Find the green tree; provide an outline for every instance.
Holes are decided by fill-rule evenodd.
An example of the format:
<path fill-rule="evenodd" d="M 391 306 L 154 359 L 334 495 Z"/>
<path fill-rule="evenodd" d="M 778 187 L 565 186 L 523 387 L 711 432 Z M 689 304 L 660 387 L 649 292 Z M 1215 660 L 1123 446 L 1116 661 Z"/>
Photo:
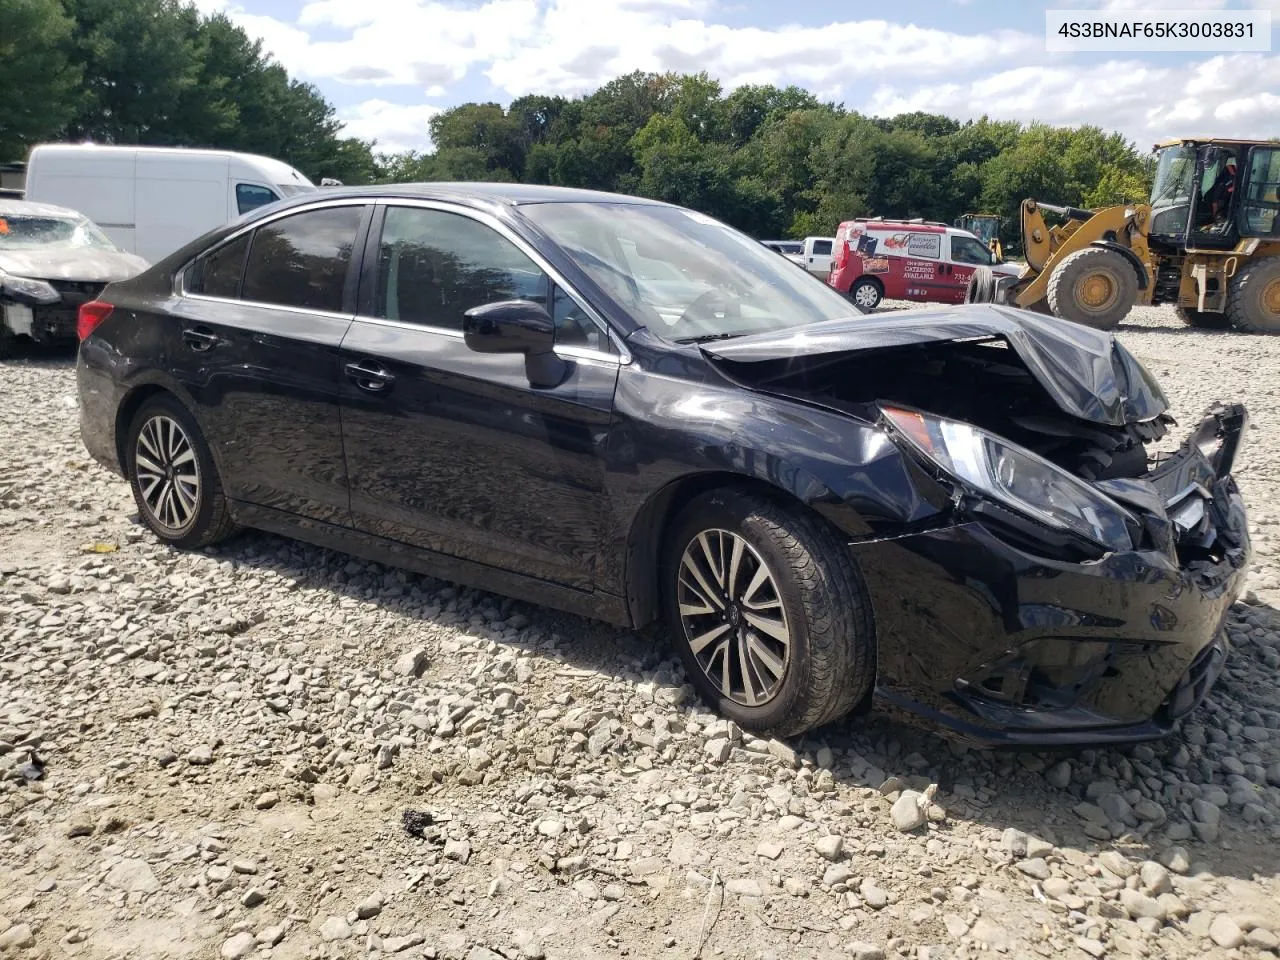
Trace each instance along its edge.
<path fill-rule="evenodd" d="M 4 0 L 0 5 L 0 162 L 21 159 L 29 145 L 56 136 L 74 113 L 76 92 L 81 76 L 80 68 L 69 63 L 65 50 L 75 25 L 65 13 L 60 0 Z"/>

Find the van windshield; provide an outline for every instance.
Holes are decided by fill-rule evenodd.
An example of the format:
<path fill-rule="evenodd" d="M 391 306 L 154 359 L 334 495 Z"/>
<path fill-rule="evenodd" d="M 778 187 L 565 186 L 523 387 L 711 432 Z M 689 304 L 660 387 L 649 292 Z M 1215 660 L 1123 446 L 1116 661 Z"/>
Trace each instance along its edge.
<path fill-rule="evenodd" d="M 79 218 L 0 214 L 0 250 L 31 249 L 45 247 L 62 247 L 110 250 L 115 251 L 119 249 L 96 225 L 86 218 Z"/>
<path fill-rule="evenodd" d="M 861 314 L 848 300 L 800 267 L 756 241 L 707 216 L 678 207 L 654 204 L 570 202 L 523 205 L 520 211 L 557 242 L 570 258 L 640 325 L 671 341 L 696 342 L 772 331 Z"/>

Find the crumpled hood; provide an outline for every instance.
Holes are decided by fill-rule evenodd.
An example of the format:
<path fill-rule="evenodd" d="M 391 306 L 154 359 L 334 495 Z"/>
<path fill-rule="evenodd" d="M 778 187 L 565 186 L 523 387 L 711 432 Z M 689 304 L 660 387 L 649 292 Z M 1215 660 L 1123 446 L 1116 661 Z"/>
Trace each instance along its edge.
<path fill-rule="evenodd" d="M 149 266 L 143 258 L 126 252 L 86 248 L 52 247 L 48 249 L 0 251 L 0 271 L 30 279 L 94 282 L 114 282 L 128 279 L 140 273 Z"/>
<path fill-rule="evenodd" d="M 1037 313 L 988 303 L 876 315 L 876 319 L 849 317 L 773 333 L 758 334 L 703 345 L 702 352 L 712 359 L 733 364 L 733 375 L 750 382 L 750 364 L 768 361 L 789 361 L 789 368 L 798 371 L 808 359 L 828 359 L 835 354 L 853 354 L 928 343 L 998 337 L 1005 340 L 1063 411 L 1086 421 L 1116 425 L 1150 420 L 1167 410 L 1168 402 L 1153 377 L 1111 334 Z"/>

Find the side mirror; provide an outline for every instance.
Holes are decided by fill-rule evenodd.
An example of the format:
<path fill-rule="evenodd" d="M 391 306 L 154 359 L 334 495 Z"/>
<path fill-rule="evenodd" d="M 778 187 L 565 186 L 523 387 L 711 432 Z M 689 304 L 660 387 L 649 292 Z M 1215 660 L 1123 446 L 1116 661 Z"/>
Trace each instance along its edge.
<path fill-rule="evenodd" d="M 554 353 L 555 328 L 553 319 L 542 305 L 526 300 L 508 300 L 473 307 L 464 313 L 463 333 L 468 348 L 479 353 L 522 353 L 525 357 L 526 374 L 532 386 L 547 388 L 559 385 L 568 373 L 568 364 Z"/>

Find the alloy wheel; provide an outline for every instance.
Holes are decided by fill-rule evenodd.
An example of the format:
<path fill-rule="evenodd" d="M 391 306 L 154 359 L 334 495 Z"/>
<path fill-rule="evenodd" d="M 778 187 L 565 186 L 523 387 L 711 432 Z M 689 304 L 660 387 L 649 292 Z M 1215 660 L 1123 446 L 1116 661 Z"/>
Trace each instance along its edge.
<path fill-rule="evenodd" d="M 134 460 L 138 486 L 144 504 L 152 519 L 168 531 L 181 532 L 193 522 L 200 502 L 201 482 L 198 459 L 190 439 L 180 424 L 170 416 L 156 415 L 145 422 L 137 436 Z"/>
<path fill-rule="evenodd" d="M 682 555 L 678 573 L 677 600 L 680 619 L 689 647 L 707 678 L 722 696 L 745 706 L 758 707 L 770 701 L 780 691 L 790 661 L 791 633 L 777 582 L 759 553 L 741 536 L 721 528 L 702 531 L 688 543 Z"/>

